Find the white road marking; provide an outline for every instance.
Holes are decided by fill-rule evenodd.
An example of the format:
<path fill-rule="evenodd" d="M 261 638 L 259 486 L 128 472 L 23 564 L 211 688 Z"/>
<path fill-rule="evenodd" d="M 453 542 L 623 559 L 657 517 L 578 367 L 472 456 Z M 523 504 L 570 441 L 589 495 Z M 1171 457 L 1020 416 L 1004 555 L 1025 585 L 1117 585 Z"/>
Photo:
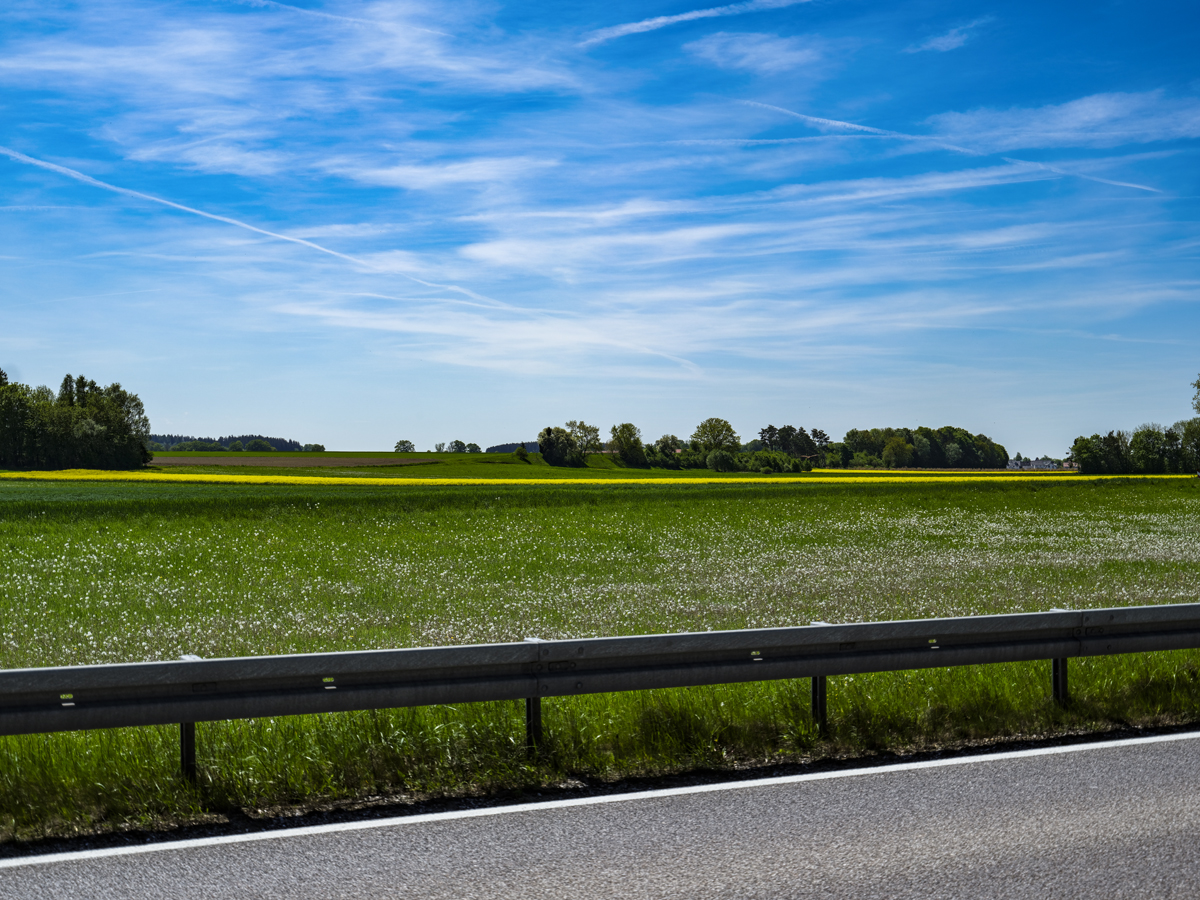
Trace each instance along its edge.
<path fill-rule="evenodd" d="M 0 869 L 59 863 L 232 844 L 437 822 L 641 800 L 865 776 L 952 766 L 969 765 L 1041 756 L 1049 756 L 1200 738 L 1198 731 L 1192 732 L 987 754 L 814 773 L 589 797 L 556 800 L 351 822 L 281 829 L 243 834 L 160 842 L 151 844 L 69 852 L 0 860 Z"/>

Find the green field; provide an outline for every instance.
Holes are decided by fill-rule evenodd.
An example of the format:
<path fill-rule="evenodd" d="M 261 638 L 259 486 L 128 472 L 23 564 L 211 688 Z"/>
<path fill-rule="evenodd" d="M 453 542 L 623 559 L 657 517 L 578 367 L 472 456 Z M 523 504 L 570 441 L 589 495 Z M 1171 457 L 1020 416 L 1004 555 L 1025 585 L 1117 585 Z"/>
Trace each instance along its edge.
<path fill-rule="evenodd" d="M 0 480 L 0 667 L 12 667 L 368 648 L 840 622 L 1014 611 L 1196 601 L 1200 593 L 1200 482 L 1195 479 L 933 484 L 783 483 L 529 486 L 250 485 Z M 1198 654 L 1188 652 L 1072 662 L 1073 707 L 1062 711 L 1048 701 L 1048 663 L 831 678 L 831 738 L 818 741 L 807 713 L 807 681 L 547 700 L 548 753 L 535 763 L 523 755 L 522 709 L 513 703 L 206 724 L 199 726 L 201 785 L 193 790 L 177 780 L 176 730 L 155 728 L 0 739 L 0 834 L 11 838 L 194 820 L 249 810 L 380 797 L 492 791 L 587 779 L 942 745 L 1015 735 L 1199 719 Z"/>

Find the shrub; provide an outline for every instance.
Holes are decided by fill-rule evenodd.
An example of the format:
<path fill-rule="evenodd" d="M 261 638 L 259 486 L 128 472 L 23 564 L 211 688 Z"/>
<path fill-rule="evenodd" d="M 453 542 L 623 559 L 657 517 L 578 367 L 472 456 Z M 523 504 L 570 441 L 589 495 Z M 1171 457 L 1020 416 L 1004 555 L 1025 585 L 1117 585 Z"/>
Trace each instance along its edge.
<path fill-rule="evenodd" d="M 718 472 L 726 472 L 733 471 L 738 467 L 732 454 L 723 449 L 715 449 L 708 454 L 706 460 L 706 464 L 709 469 Z"/>

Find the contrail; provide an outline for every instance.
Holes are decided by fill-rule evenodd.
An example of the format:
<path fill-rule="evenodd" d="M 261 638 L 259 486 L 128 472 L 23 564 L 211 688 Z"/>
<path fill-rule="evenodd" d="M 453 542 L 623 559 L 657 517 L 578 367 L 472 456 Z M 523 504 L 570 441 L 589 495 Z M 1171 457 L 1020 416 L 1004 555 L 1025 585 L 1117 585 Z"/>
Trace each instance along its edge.
<path fill-rule="evenodd" d="M 628 35 L 656 30 L 676 23 L 714 17 L 721 17 L 782 8 L 810 1 L 808 0 L 745 0 L 747 1 L 723 6 L 696 10 L 676 15 L 660 16 L 635 22 L 622 24 L 597 30 L 577 46 L 585 47 Z"/>
<path fill-rule="evenodd" d="M 228 0 L 226 1 L 254 7 L 277 9 L 299 14 L 358 25 L 364 25 L 374 27 L 383 27 L 389 24 L 381 21 L 356 18 L 327 13 L 319 10 L 313 10 L 294 6 L 273 0 Z M 445 33 L 410 25 L 404 25 L 408 29 L 446 36 Z"/>
<path fill-rule="evenodd" d="M 853 123 L 807 115 L 780 107 L 756 101 L 742 100 L 742 104 L 776 111 L 820 127 L 840 128 L 880 136 L 929 143 L 941 148 L 977 157 L 996 155 L 944 142 L 937 137 L 916 135 L 870 127 Z M 1132 188 L 1162 194 L 1163 190 L 1140 184 L 1117 181 L 1067 170 L 1043 163 L 1008 157 L 1000 157 L 1007 162 L 1041 169 L 1065 176 L 1074 177 L 1109 185 Z"/>
<path fill-rule="evenodd" d="M 275 239 L 301 245 L 377 272 L 387 271 L 365 260 L 323 246 L 307 240 L 270 231 L 236 219 L 211 213 L 148 194 L 101 181 L 76 170 L 31 157 L 0 145 L 0 154 L 20 162 L 58 173 L 91 186 L 119 194 L 155 203 L 205 218 L 227 224 Z M 458 286 L 428 282 L 402 272 L 392 272 L 427 287 L 461 293 L 474 299 L 495 303 L 495 300 Z"/>
<path fill-rule="evenodd" d="M 1116 181 L 1061 169 L 1048 164 L 1007 157 L 1001 157 L 1007 162 L 1047 170 L 1061 175 L 1076 177 L 1108 185 L 1133 188 L 1163 194 L 1162 190 L 1140 184 Z"/>

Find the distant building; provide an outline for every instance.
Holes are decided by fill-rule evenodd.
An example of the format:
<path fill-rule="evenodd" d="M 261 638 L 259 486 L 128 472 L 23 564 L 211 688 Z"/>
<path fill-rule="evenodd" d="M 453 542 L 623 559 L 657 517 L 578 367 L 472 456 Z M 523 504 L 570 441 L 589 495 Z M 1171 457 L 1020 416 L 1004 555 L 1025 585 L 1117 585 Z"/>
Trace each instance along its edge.
<path fill-rule="evenodd" d="M 1007 466 L 1008 469 L 1017 470 L 1050 470 L 1059 468 L 1060 464 L 1056 461 L 1047 457 L 1044 457 L 1034 460 L 1026 458 L 1020 459 L 1010 459 Z"/>

